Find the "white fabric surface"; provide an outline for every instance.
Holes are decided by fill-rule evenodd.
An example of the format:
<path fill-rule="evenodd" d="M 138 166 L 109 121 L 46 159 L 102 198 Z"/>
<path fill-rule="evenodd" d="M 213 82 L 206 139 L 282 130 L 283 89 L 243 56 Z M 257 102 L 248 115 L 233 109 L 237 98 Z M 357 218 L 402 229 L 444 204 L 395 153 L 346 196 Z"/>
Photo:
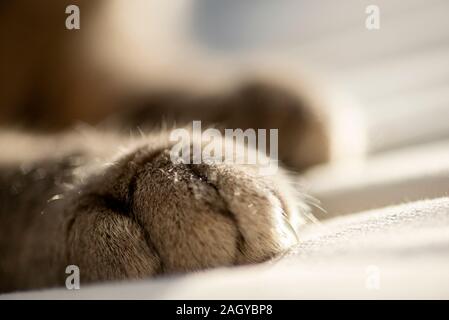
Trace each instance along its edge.
<path fill-rule="evenodd" d="M 391 151 L 370 157 L 367 161 L 349 162 L 332 166 L 324 166 L 311 171 L 307 175 L 303 184 L 308 192 L 318 199 L 327 213 L 323 214 L 321 210 L 316 210 L 315 214 L 321 219 L 371 209 L 429 198 L 449 196 L 449 140 L 430 144 Z"/>

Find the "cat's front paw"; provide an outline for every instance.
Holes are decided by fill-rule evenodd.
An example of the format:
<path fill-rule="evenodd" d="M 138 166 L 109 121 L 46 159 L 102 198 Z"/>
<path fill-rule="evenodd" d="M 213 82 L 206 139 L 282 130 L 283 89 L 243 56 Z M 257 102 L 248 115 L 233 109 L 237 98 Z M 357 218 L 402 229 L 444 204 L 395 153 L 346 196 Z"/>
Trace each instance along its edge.
<path fill-rule="evenodd" d="M 154 148 L 144 145 L 125 156 L 105 170 L 102 174 L 92 178 L 78 197 L 75 217 L 69 232 L 70 263 L 79 264 L 91 274 L 90 280 L 136 277 L 167 273 L 183 272 L 215 267 L 261 262 L 271 258 L 284 251 L 297 242 L 296 231 L 302 220 L 301 214 L 308 211 L 306 204 L 298 205 L 287 176 L 280 170 L 274 175 L 268 176 L 261 175 L 257 165 L 241 165 L 225 163 L 203 164 L 174 163 L 170 156 L 170 148 Z"/>

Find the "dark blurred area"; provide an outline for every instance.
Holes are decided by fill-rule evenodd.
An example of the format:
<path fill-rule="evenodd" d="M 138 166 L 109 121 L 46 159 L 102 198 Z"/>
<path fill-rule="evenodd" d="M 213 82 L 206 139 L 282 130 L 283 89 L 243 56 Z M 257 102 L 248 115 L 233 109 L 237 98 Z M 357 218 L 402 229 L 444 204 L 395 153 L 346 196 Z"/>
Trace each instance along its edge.
<path fill-rule="evenodd" d="M 351 121 L 366 130 L 368 152 L 374 152 L 447 138 L 449 134 L 448 118 L 449 114 L 449 66 L 448 62 L 449 24 L 446 14 L 449 7 L 447 1 L 400 0 L 382 0 L 376 2 L 382 12 L 380 30 L 368 31 L 365 26 L 367 1 L 346 0 L 338 2 L 327 0 L 238 1 L 198 0 L 194 1 L 96 0 L 59 1 L 3 0 L 0 5 L 0 109 L 0 122 L 3 126 L 51 130 L 59 130 L 79 121 L 96 124 L 120 109 L 133 107 L 126 103 L 141 95 L 151 96 L 153 92 L 169 92 L 173 89 L 206 93 L 230 83 L 250 65 L 252 69 L 264 68 L 268 60 L 280 62 L 292 74 L 302 75 L 305 71 L 335 95 L 329 100 L 338 106 L 352 105 L 363 115 Z M 64 25 L 67 15 L 64 9 L 70 4 L 78 5 L 81 13 L 81 30 L 67 30 Z"/>

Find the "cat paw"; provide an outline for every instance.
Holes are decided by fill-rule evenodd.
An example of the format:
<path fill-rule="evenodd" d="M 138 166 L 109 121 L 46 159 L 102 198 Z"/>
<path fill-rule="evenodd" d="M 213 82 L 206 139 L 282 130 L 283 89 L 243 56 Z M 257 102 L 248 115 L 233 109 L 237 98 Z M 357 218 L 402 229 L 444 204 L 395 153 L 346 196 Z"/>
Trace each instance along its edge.
<path fill-rule="evenodd" d="M 257 165 L 240 165 L 227 163 L 197 164 L 176 163 L 171 160 L 169 147 L 156 148 L 146 143 L 113 163 L 100 174 L 91 177 L 74 198 L 74 217 L 68 229 L 69 263 L 79 265 L 81 270 L 86 270 L 88 280 L 115 279 L 192 271 L 209 268 L 262 262 L 278 255 L 297 243 L 297 229 L 303 222 L 303 215 L 309 211 L 304 202 L 297 203 L 298 198 L 290 184 L 289 179 L 280 168 L 274 175 L 261 175 Z"/>

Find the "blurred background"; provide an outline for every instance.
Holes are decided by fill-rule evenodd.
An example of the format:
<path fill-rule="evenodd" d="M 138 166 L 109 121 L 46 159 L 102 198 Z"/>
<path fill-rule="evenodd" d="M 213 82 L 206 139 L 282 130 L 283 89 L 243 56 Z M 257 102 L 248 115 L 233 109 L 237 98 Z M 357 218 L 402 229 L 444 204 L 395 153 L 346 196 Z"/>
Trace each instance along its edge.
<path fill-rule="evenodd" d="M 368 151 L 374 152 L 442 139 L 449 136 L 449 2 L 445 0 L 346 0 L 342 1 L 324 0 L 245 0 L 195 0 L 194 5 L 192 27 L 194 38 L 203 46 L 219 55 L 241 56 L 270 52 L 282 57 L 291 64 L 291 70 L 305 68 L 341 94 L 350 97 L 360 108 L 366 121 L 368 136 Z M 377 5 L 380 9 L 380 30 L 367 30 L 365 24 L 367 5 Z"/>
<path fill-rule="evenodd" d="M 41 123 L 55 127 L 67 125 L 62 119 L 98 120 L 109 112 L 125 87 L 144 92 L 166 87 L 197 87 L 201 90 L 222 82 L 229 74 L 241 72 L 253 63 L 255 70 L 267 67 L 269 61 L 275 61 L 300 81 L 319 83 L 313 87 L 318 95 L 327 96 L 329 91 L 333 92 L 331 102 L 342 107 L 349 105 L 356 108 L 363 118 L 351 117 L 342 113 L 346 126 L 363 126 L 368 152 L 372 153 L 449 138 L 449 2 L 445 0 L 346 0 L 342 1 L 324 0 L 175 0 L 169 1 L 147 0 L 42 0 L 38 2 L 29 0 L 7 0 L 0 3 L 0 101 L 2 125 L 12 123 L 12 119 L 20 118 L 28 127 Z M 64 24 L 66 18 L 65 7 L 70 4 L 79 4 L 81 12 L 81 31 L 66 30 Z M 377 5 L 380 10 L 380 30 L 368 30 L 365 26 L 368 5 Z M 348 130 L 343 139 L 360 132 Z"/>

